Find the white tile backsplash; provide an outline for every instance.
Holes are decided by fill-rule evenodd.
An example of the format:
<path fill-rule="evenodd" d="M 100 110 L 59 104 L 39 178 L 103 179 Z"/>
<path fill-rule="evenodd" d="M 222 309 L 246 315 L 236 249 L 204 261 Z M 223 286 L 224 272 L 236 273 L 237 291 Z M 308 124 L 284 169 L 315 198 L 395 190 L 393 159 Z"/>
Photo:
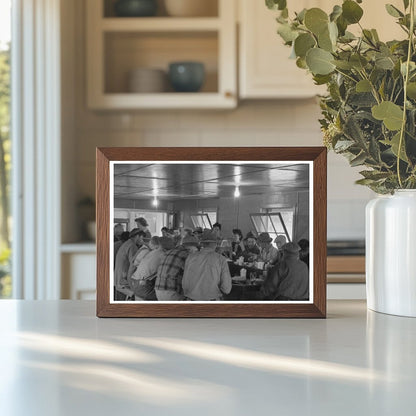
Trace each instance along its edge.
<path fill-rule="evenodd" d="M 237 109 L 230 111 L 149 111 L 116 113 L 100 112 L 94 113 L 84 109 L 76 124 L 76 132 L 78 148 L 76 164 L 77 164 L 78 188 L 81 195 L 95 195 L 94 182 L 95 146 L 215 146 L 322 146 L 322 137 L 317 119 L 320 117 L 319 108 L 315 100 L 306 100 L 272 101 L 243 102 Z M 359 177 L 360 168 L 352 169 L 342 156 L 329 153 L 328 158 L 328 237 L 332 239 L 349 239 L 364 238 L 364 227 L 365 205 L 373 196 L 371 191 L 354 183 Z"/>

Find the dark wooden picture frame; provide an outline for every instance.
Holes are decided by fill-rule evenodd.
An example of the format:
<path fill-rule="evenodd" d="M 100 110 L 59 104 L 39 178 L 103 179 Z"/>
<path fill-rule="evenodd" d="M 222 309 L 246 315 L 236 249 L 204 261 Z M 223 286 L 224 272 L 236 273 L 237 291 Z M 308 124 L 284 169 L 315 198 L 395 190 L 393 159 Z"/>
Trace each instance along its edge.
<path fill-rule="evenodd" d="M 215 148 L 211 147 L 201 148 L 164 148 L 137 147 L 133 148 L 97 148 L 96 155 L 97 247 L 97 298 L 96 311 L 98 317 L 143 317 L 248 318 L 326 318 L 326 265 L 327 193 L 327 150 L 323 147 L 263 147 Z M 128 161 L 140 163 L 148 161 L 197 161 L 205 162 L 214 161 L 273 161 L 280 162 L 285 161 L 312 162 L 314 178 L 310 178 L 313 185 L 312 203 L 313 207 L 313 302 L 305 303 L 276 303 L 272 302 L 254 303 L 230 303 L 222 302 L 200 303 L 191 302 L 173 303 L 136 302 L 123 304 L 110 302 L 110 222 L 110 161 Z"/>

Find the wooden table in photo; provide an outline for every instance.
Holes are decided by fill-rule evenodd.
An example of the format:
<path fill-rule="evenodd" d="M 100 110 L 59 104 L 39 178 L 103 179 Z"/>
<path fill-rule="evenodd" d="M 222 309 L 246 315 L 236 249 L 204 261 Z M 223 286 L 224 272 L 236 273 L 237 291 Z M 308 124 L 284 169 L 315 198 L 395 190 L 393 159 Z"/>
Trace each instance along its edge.
<path fill-rule="evenodd" d="M 233 282 L 232 283 L 232 289 L 230 293 L 224 297 L 224 300 L 259 300 L 258 293 L 264 281 L 263 270 L 246 264 L 240 265 L 229 261 L 229 267 Z M 242 279 L 240 274 L 242 269 L 246 269 L 246 278 Z"/>

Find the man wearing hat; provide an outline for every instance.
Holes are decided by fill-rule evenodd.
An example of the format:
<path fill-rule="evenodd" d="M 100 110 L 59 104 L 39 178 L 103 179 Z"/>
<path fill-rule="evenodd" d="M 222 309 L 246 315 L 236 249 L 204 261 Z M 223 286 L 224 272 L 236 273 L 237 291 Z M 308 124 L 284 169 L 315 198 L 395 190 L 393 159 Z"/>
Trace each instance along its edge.
<path fill-rule="evenodd" d="M 150 232 L 148 230 L 148 223 L 144 217 L 139 217 L 135 219 L 136 225 L 137 228 L 145 232 L 146 233 L 145 240 L 150 240 L 151 236 L 152 237 Z"/>
<path fill-rule="evenodd" d="M 146 254 L 139 264 L 136 270 L 131 277 L 132 285 L 132 289 L 134 292 L 136 300 L 157 300 L 154 288 L 158 269 L 164 258 L 167 251 L 171 250 L 173 247 L 173 240 L 168 237 L 159 237 L 155 236 L 150 239 L 149 246 L 150 252 Z"/>
<path fill-rule="evenodd" d="M 309 274 L 307 265 L 299 259 L 299 254 L 300 248 L 298 244 L 291 242 L 286 244 L 282 247 L 283 255 L 281 262 L 271 269 L 265 282 L 263 288 L 263 292 L 267 300 L 309 300 Z"/>
<path fill-rule="evenodd" d="M 275 264 L 278 258 L 278 250 L 271 244 L 272 240 L 268 232 L 264 232 L 259 235 L 257 242 L 260 247 L 260 255 L 259 259 L 267 265 L 271 265 Z"/>
<path fill-rule="evenodd" d="M 258 246 L 257 245 L 257 238 L 251 231 L 247 233 L 246 238 L 244 243 L 245 247 L 245 249 L 242 254 L 243 257 L 245 262 L 254 262 L 260 254 L 260 250 Z"/>
<path fill-rule="evenodd" d="M 196 227 L 193 232 L 193 236 L 197 238 L 198 241 L 200 241 L 200 239 L 203 233 L 203 231 L 202 227 Z"/>
<path fill-rule="evenodd" d="M 200 244 L 196 237 L 191 236 L 187 236 L 182 239 L 182 244 L 167 252 L 158 270 L 155 286 L 156 296 L 159 301 L 178 301 L 185 300 L 185 296 L 183 295 L 182 282 L 186 259 L 192 251 L 197 251 L 197 246 Z"/>
<path fill-rule="evenodd" d="M 120 247 L 117 253 L 115 261 L 114 278 L 114 285 L 117 291 L 119 289 L 128 288 L 128 282 L 127 278 L 130 265 L 133 261 L 138 250 L 139 246 L 143 244 L 143 236 L 145 235 L 142 231 L 135 227 L 130 233 L 129 239 Z"/>
<path fill-rule="evenodd" d="M 190 254 L 185 263 L 185 268 L 182 283 L 184 294 L 187 299 L 197 301 L 207 301 L 222 300 L 224 294 L 230 293 L 232 286 L 231 278 L 226 258 L 215 251 L 217 244 L 217 235 L 211 231 L 206 231 L 202 234 L 200 243 L 202 247 L 200 251 Z"/>

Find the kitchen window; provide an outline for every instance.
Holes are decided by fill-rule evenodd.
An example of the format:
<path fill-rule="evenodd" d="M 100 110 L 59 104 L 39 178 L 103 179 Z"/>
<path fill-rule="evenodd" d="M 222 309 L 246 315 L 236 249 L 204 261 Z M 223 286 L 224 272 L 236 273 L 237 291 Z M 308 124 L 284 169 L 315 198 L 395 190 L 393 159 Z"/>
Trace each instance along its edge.
<path fill-rule="evenodd" d="M 10 182 L 11 160 L 10 114 L 10 93 L 11 89 L 10 82 L 10 56 L 11 34 L 11 4 L 10 0 L 0 0 L 0 298 L 9 298 L 12 294 L 12 284 L 10 264 L 11 249 L 10 226 L 11 222 L 10 207 Z"/>
<path fill-rule="evenodd" d="M 288 242 L 292 241 L 293 236 L 294 214 L 294 209 L 285 209 L 279 210 L 271 209 L 264 213 L 256 213 L 250 214 L 250 217 L 255 229 L 258 234 L 265 232 L 269 233 L 274 242 L 276 236 L 281 235 L 285 236 Z"/>

